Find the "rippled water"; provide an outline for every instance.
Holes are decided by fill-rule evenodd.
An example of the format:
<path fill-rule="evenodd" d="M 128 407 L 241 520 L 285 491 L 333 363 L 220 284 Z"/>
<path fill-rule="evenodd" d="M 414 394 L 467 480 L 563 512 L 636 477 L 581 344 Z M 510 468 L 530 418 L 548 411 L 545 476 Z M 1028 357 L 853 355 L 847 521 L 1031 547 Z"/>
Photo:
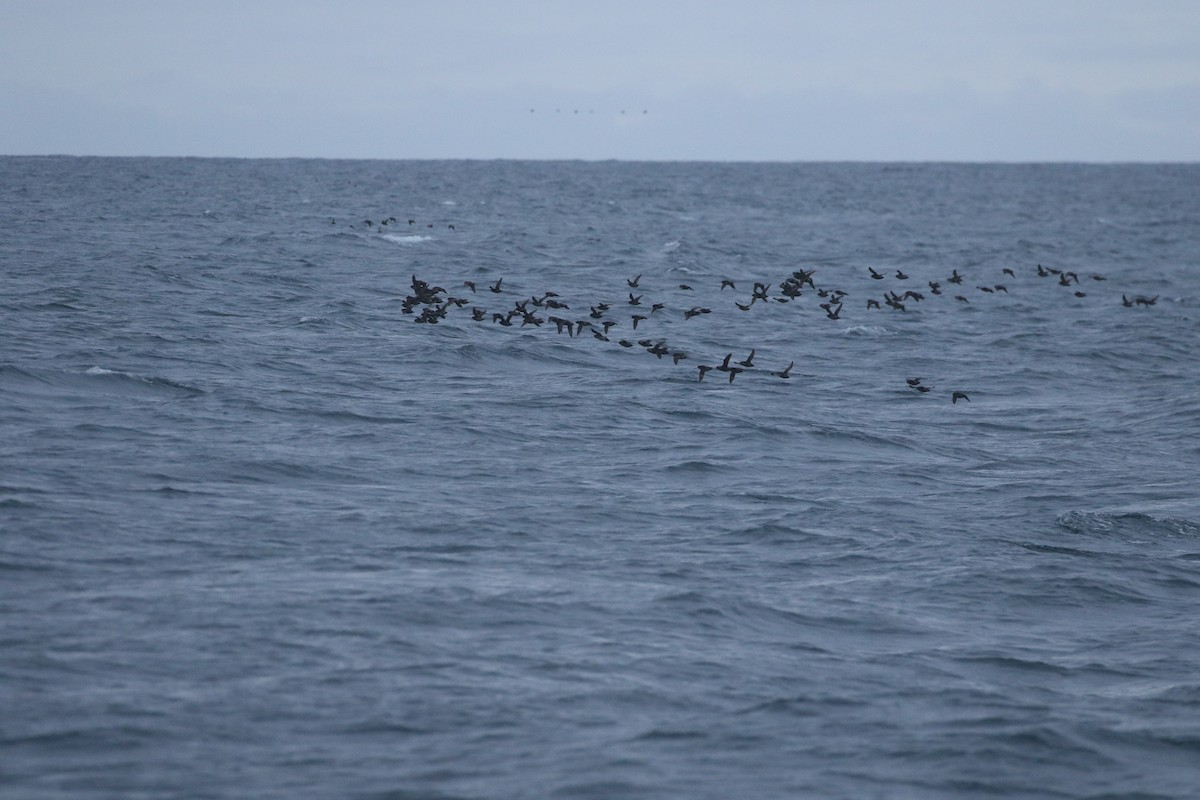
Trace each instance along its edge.
<path fill-rule="evenodd" d="M 1197 165 L 781 165 L 0 158 L 0 706 L 0 795 L 25 798 L 1191 797 L 1200 783 L 1200 384 L 1197 300 L 1200 206 Z M 430 324 L 414 323 L 431 303 L 404 309 L 415 277 L 467 301 Z M 558 332 L 548 316 L 589 320 L 596 304 L 609 303 L 610 341 Z M 781 285 L 798 270 L 816 270 L 801 296 L 781 303 Z M 491 321 L 522 300 L 543 324 Z M 695 368 L 748 358 L 753 366 L 734 376 Z M 837 288 L 847 293 L 835 320 L 821 306 Z M 911 292 L 903 312 L 883 304 L 884 292 Z M 530 305 L 551 290 L 568 311 Z M 650 355 L 641 339 L 687 357 Z M 757 281 L 771 300 L 749 305 Z"/>

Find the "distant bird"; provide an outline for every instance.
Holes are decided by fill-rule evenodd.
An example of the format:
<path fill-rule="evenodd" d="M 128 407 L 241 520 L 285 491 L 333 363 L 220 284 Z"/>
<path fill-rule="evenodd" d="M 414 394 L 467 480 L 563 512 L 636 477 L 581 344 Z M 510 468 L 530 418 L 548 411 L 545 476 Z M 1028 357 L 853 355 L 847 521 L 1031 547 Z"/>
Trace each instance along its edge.
<path fill-rule="evenodd" d="M 871 267 L 868 268 L 870 275 L 873 279 L 880 280 L 884 279 L 886 277 L 883 273 L 878 272 Z"/>
<path fill-rule="evenodd" d="M 781 378 L 786 379 L 790 377 L 790 372 L 794 365 L 794 361 L 791 361 L 787 367 L 784 370 L 771 372 L 771 374 L 777 376 Z"/>
<path fill-rule="evenodd" d="M 951 398 L 952 400 L 952 404 L 956 404 L 959 399 L 961 399 L 970 403 L 970 399 L 965 392 L 958 391 L 954 391 Z"/>
<path fill-rule="evenodd" d="M 1012 269 L 1008 268 L 1004 268 L 1002 271 L 1003 273 L 1013 277 L 1015 278 L 1015 274 Z"/>
<path fill-rule="evenodd" d="M 490 291 L 494 293 L 501 293 L 501 285 L 503 278 L 501 277 L 490 287 Z"/>
<path fill-rule="evenodd" d="M 878 309 L 882 308 L 879 301 L 874 299 L 868 299 L 866 307 L 869 309 L 873 308 Z"/>
<path fill-rule="evenodd" d="M 896 270 L 896 278 L 902 280 L 906 280 L 910 277 L 900 270 Z"/>
<path fill-rule="evenodd" d="M 629 305 L 640 305 L 642 295 L 634 296 L 631 291 L 629 294 Z"/>
<path fill-rule="evenodd" d="M 723 279 L 721 282 L 721 287 L 719 288 L 723 291 L 726 287 L 736 289 L 735 283 L 731 280 L 727 279 Z"/>
<path fill-rule="evenodd" d="M 471 289 L 472 293 L 476 293 L 476 284 L 472 281 L 468 280 L 463 282 L 463 285 Z"/>
<path fill-rule="evenodd" d="M 672 353 L 672 357 L 673 363 L 677 365 L 683 359 L 687 358 L 686 353 L 681 351 L 677 351 Z"/>
<path fill-rule="evenodd" d="M 679 289 L 692 291 L 693 289 L 694 288 L 689 285 L 685 284 L 679 284 Z"/>
<path fill-rule="evenodd" d="M 636 330 L 639 322 L 643 320 L 647 319 L 647 317 L 643 315 L 639 315 L 635 314 L 631 318 L 633 322 L 633 329 Z"/>
<path fill-rule="evenodd" d="M 961 284 L 963 277 L 954 269 L 951 277 L 946 279 L 949 282 L 957 284 Z"/>
<path fill-rule="evenodd" d="M 702 381 L 706 373 L 714 369 L 714 366 L 702 365 L 698 365 L 699 376 L 698 381 Z"/>
<path fill-rule="evenodd" d="M 630 288 L 638 288 L 639 282 L 642 275 L 638 274 L 635 278 L 627 279 L 627 283 Z"/>
<path fill-rule="evenodd" d="M 752 349 L 747 357 L 743 360 L 738 363 L 742 366 L 748 368 L 753 367 L 753 360 L 756 350 Z"/>
<path fill-rule="evenodd" d="M 744 371 L 742 368 L 736 367 L 729 367 L 727 371 L 728 371 L 729 375 L 729 383 L 732 384 L 737 374 L 738 374 Z"/>

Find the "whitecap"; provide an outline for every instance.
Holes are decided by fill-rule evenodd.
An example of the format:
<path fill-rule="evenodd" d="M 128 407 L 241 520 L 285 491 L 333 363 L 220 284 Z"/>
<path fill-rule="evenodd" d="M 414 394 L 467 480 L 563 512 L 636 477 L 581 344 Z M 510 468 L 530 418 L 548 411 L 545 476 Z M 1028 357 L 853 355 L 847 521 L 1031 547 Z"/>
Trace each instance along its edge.
<path fill-rule="evenodd" d="M 856 325 L 847 327 L 842 332 L 847 335 L 877 336 L 892 335 L 892 331 L 881 325 Z"/>
<path fill-rule="evenodd" d="M 431 240 L 434 237 L 425 235 L 405 235 L 383 234 L 381 238 L 393 242 L 401 244 L 412 244 Z"/>

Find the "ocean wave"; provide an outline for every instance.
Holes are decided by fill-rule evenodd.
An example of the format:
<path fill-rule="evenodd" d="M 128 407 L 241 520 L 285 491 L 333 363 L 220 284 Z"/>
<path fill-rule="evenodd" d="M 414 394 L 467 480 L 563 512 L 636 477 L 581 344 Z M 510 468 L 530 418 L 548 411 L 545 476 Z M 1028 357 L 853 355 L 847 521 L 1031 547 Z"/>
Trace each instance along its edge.
<path fill-rule="evenodd" d="M 110 369 L 93 365 L 82 374 L 99 380 L 106 389 L 115 389 L 122 393 L 140 394 L 153 396 L 170 395 L 200 395 L 206 392 L 201 388 L 167 378 L 153 375 L 141 375 L 131 372 Z"/>
<path fill-rule="evenodd" d="M 1108 537 L 1119 537 L 1131 541 L 1169 537 L 1200 538 L 1200 524 L 1190 519 L 1134 512 L 1118 513 L 1072 510 L 1060 514 L 1055 521 L 1057 525 L 1074 533 Z"/>
<path fill-rule="evenodd" d="M 404 235 L 390 234 L 384 234 L 379 237 L 390 242 L 406 245 L 417 244 L 427 241 L 434 240 L 433 236 L 417 234 Z"/>

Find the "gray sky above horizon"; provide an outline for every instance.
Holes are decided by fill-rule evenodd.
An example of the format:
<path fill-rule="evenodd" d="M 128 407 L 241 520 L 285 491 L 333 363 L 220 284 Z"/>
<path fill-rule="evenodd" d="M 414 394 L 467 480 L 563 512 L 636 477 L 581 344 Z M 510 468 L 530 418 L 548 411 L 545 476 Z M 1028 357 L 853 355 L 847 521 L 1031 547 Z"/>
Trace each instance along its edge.
<path fill-rule="evenodd" d="M 362 158 L 544 158 L 696 160 L 1200 161 L 1200 3 L 1193 0 L 842 0 L 609 0 L 593 3 L 544 0 L 387 2 L 104 0 L 0 0 L 0 154 L 157 155 Z"/>

